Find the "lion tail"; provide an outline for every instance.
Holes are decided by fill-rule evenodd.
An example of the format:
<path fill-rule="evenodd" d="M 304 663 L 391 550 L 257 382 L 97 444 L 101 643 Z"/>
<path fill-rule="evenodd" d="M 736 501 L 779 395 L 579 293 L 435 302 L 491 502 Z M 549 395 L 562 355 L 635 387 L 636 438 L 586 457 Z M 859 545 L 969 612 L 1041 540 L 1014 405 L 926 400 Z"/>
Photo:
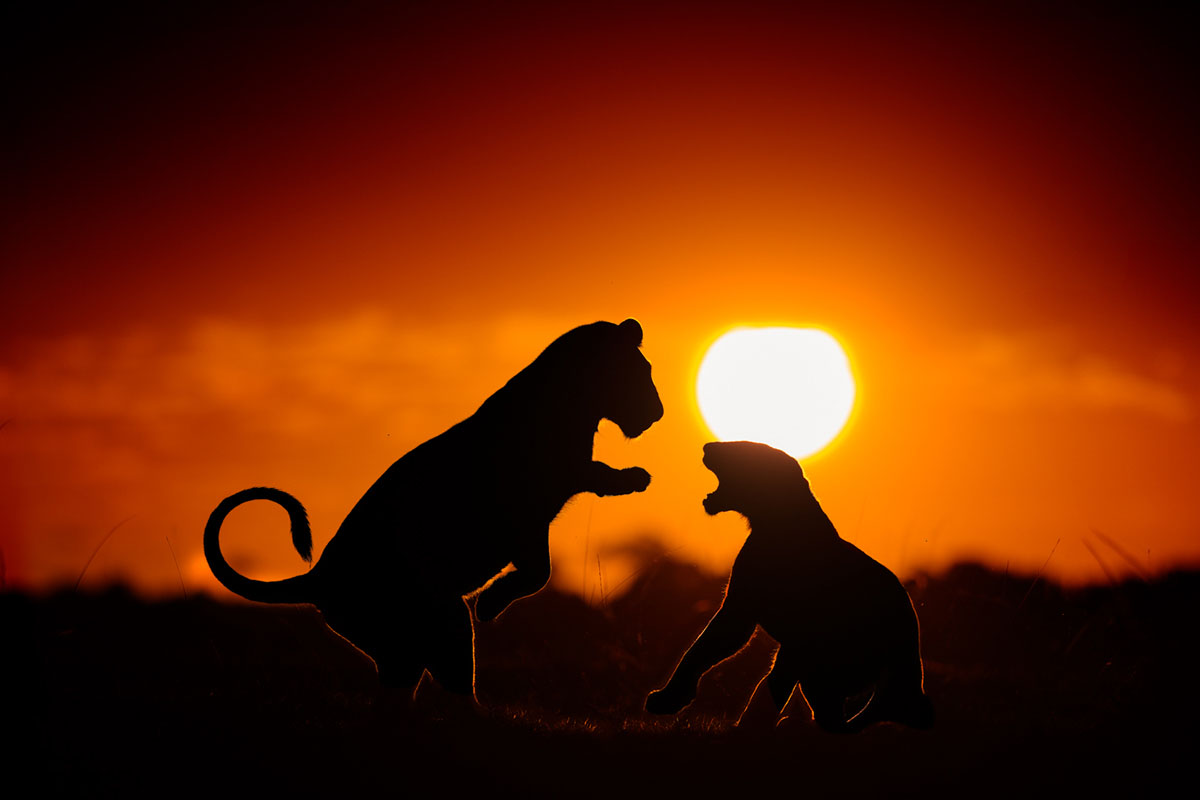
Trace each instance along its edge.
<path fill-rule="evenodd" d="M 219 531 L 224 520 L 235 507 L 252 500 L 265 499 L 277 503 L 285 509 L 289 515 L 293 543 L 297 551 L 306 562 L 312 562 L 311 532 L 305 509 L 295 497 L 281 490 L 264 487 L 254 487 L 236 493 L 223 500 L 210 515 L 204 531 L 204 552 L 210 568 L 216 578 L 229 590 L 249 600 L 268 603 L 299 603 L 312 602 L 312 577 L 307 574 L 276 581 L 262 581 L 249 578 L 235 571 L 226 561 L 219 547 Z"/>

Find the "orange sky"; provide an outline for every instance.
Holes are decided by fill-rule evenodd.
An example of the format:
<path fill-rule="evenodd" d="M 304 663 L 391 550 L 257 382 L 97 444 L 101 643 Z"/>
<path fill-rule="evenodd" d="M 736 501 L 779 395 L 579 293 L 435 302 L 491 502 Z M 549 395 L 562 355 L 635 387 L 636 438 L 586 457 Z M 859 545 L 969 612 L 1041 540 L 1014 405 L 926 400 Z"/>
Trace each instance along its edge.
<path fill-rule="evenodd" d="M 774 4 L 484 8 L 441 3 L 437 11 L 304 10 L 266 3 L 249 10 L 172 10 L 18 19 L 4 172 L 0 319 L 0 505 L 0 539 L 8 584 L 35 589 L 73 583 L 106 532 L 129 516 L 89 566 L 85 587 L 122 579 L 156 593 L 215 589 L 199 550 L 202 524 L 219 499 L 251 484 L 290 490 L 309 507 L 318 551 L 362 492 L 396 457 L 465 416 L 560 333 L 582 322 L 639 318 L 667 416 L 635 443 L 602 426 L 596 454 L 616 466 L 643 464 L 655 477 L 646 495 L 572 503 L 552 532 L 556 581 L 591 595 L 617 586 L 651 542 L 714 570 L 726 570 L 744 532 L 734 517 L 706 518 L 699 503 L 715 482 L 699 463 L 704 431 L 692 390 L 703 348 L 733 325 L 815 324 L 835 332 L 850 350 L 861 401 L 852 426 L 833 449 L 804 463 L 815 490 L 843 535 L 901 574 L 970 556 L 1035 571 L 1079 581 L 1200 561 L 1200 514 L 1193 489 L 1200 443 L 1195 215 L 1198 141 L 1187 27 L 1160 9 L 1109 15 L 1048 8 L 960 11 L 847 4 L 836 14 Z M 281 511 L 246 507 L 230 518 L 224 545 L 233 565 L 263 578 L 299 572 Z"/>

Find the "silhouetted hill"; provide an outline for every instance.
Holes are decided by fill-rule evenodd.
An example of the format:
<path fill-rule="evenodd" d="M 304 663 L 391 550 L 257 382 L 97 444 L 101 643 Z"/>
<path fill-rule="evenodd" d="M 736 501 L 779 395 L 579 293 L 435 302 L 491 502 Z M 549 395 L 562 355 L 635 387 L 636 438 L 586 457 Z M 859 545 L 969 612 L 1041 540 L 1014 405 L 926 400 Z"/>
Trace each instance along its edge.
<path fill-rule="evenodd" d="M 645 692 L 660 685 L 721 598 L 722 581 L 662 558 L 646 566 L 626 593 L 597 608 L 550 589 L 516 605 L 496 622 L 477 626 L 478 694 L 491 710 L 486 716 L 465 715 L 439 689 L 425 685 L 417 704 L 380 696 L 371 663 L 325 627 L 312 608 L 223 604 L 204 597 L 148 604 L 119 589 L 96 595 L 0 596 L 9 644 L 4 660 L 9 730 L 19 731 L 4 775 L 16 786 L 27 771 L 43 794 L 193 796 L 216 792 L 321 795 L 361 791 L 408 796 L 524 795 L 541 796 L 681 795 L 719 796 L 784 785 L 807 793 L 998 796 L 1087 792 L 1151 794 L 1187 772 L 1198 745 L 1192 726 L 1198 706 L 1192 681 L 1200 650 L 1194 614 L 1200 606 L 1200 573 L 1180 572 L 1157 581 L 1073 590 L 968 564 L 909 583 L 920 616 L 929 692 L 937 707 L 938 725 L 929 733 L 880 727 L 852 737 L 831 737 L 808 723 L 754 733 L 728 726 L 770 658 L 771 642 L 764 636 L 704 678 L 696 704 L 676 720 L 653 718 L 640 711 Z"/>

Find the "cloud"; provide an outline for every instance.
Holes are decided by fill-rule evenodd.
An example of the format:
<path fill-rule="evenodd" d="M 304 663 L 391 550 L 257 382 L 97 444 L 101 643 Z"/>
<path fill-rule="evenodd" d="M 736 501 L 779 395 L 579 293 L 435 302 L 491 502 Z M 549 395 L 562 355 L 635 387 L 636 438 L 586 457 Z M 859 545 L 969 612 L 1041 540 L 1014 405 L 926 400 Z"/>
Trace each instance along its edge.
<path fill-rule="evenodd" d="M 1007 409 L 1030 408 L 1132 412 L 1178 423 L 1191 421 L 1193 414 L 1193 402 L 1187 391 L 1167 378 L 1151 376 L 1105 356 L 1081 351 L 1054 336 L 997 336 L 986 337 L 952 359 L 955 363 L 943 372 L 962 384 L 963 395 L 981 398 L 985 405 Z"/>
<path fill-rule="evenodd" d="M 503 317 L 420 325 L 369 310 L 354 315 L 284 326 L 208 318 L 172 331 L 145 327 L 107 336 L 78 335 L 38 340 L 0 366 L 0 420 L 13 420 L 0 435 L 0 469 L 15 500 L 6 506 L 2 536 L 14 537 L 28 555 L 20 581 L 61 580 L 76 573 L 97 538 L 111 523 L 137 513 L 139 524 L 122 536 L 156 543 L 175 524 L 189 533 L 178 541 L 180 557 L 187 563 L 199 541 L 193 537 L 213 502 L 241 481 L 281 481 L 301 492 L 313 519 L 345 513 L 345 494 L 363 491 L 360 483 L 389 459 L 465 417 L 568 326 L 552 319 Z M 336 521 L 324 518 L 322 530 L 333 531 Z M 100 575 L 108 563 L 102 559 L 92 570 Z M 113 545 L 105 557 L 115 559 L 120 548 Z M 340 483 L 353 481 L 350 493 Z"/>
<path fill-rule="evenodd" d="M 510 375 L 527 363 L 554 337 L 550 325 L 512 318 L 436 326 L 406 324 L 376 312 L 366 311 L 347 317 L 279 328 L 217 319 L 202 320 L 181 331 L 135 330 L 107 337 L 72 336 L 36 342 L 25 357 L 0 369 L 0 411 L 27 424 L 56 428 L 81 423 L 134 424 L 144 433 L 165 434 L 174 424 L 214 415 L 246 415 L 278 435 L 298 435 L 350 418 L 360 419 L 393 416 L 397 410 L 445 405 L 448 388 L 458 389 L 473 376 Z M 464 398 L 464 407 L 484 400 L 487 388 L 476 397 Z"/>

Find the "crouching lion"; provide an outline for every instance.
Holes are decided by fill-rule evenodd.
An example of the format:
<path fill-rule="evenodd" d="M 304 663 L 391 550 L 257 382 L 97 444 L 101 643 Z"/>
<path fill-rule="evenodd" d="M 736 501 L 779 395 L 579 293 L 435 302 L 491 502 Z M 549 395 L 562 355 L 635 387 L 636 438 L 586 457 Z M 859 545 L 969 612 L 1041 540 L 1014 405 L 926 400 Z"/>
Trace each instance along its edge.
<path fill-rule="evenodd" d="M 204 532 L 204 551 L 212 572 L 226 588 L 251 600 L 270 603 L 309 603 L 317 606 L 329 626 L 373 659 L 383 685 L 415 687 L 426 669 L 445 689 L 474 696 L 474 630 L 468 600 L 476 594 L 475 612 L 480 621 L 498 617 L 511 602 L 539 591 L 551 577 L 547 528 L 571 496 L 587 491 L 604 497 L 645 491 L 651 476 L 638 466 L 619 470 L 592 459 L 593 436 L 602 417 L 615 422 L 627 437 L 636 438 L 664 415 L 651 374 L 651 366 L 640 351 L 643 330 L 635 319 L 619 323 L 598 322 L 571 330 L 550 344 L 540 356 L 496 392 L 471 416 L 401 457 L 376 481 L 352 509 L 312 570 L 299 576 L 272 582 L 250 579 L 231 569 L 217 542 L 222 522 L 235 507 L 252 499 L 267 499 L 282 505 L 289 514 L 294 545 L 305 561 L 311 560 L 311 534 L 303 505 L 291 495 L 273 488 L 250 488 L 226 498 L 211 514 Z"/>
<path fill-rule="evenodd" d="M 840 537 L 813 494 L 799 464 L 784 452 L 756 442 L 707 443 L 703 463 L 718 477 L 719 485 L 702 503 L 710 515 L 734 510 L 747 518 L 751 531 L 736 559 L 721 608 L 680 661 L 666 686 L 648 695 L 645 708 L 652 713 L 675 714 L 694 699 L 699 678 L 713 666 L 742 649 L 759 625 L 780 644 L 773 666 L 764 681 L 777 718 L 798 684 L 818 726 L 831 732 L 854 733 L 875 722 L 897 722 L 924 729 L 933 725 L 933 707 L 924 691 L 917 616 L 904 587 L 889 570 Z M 870 694 L 865 706 L 853 701 Z"/>

